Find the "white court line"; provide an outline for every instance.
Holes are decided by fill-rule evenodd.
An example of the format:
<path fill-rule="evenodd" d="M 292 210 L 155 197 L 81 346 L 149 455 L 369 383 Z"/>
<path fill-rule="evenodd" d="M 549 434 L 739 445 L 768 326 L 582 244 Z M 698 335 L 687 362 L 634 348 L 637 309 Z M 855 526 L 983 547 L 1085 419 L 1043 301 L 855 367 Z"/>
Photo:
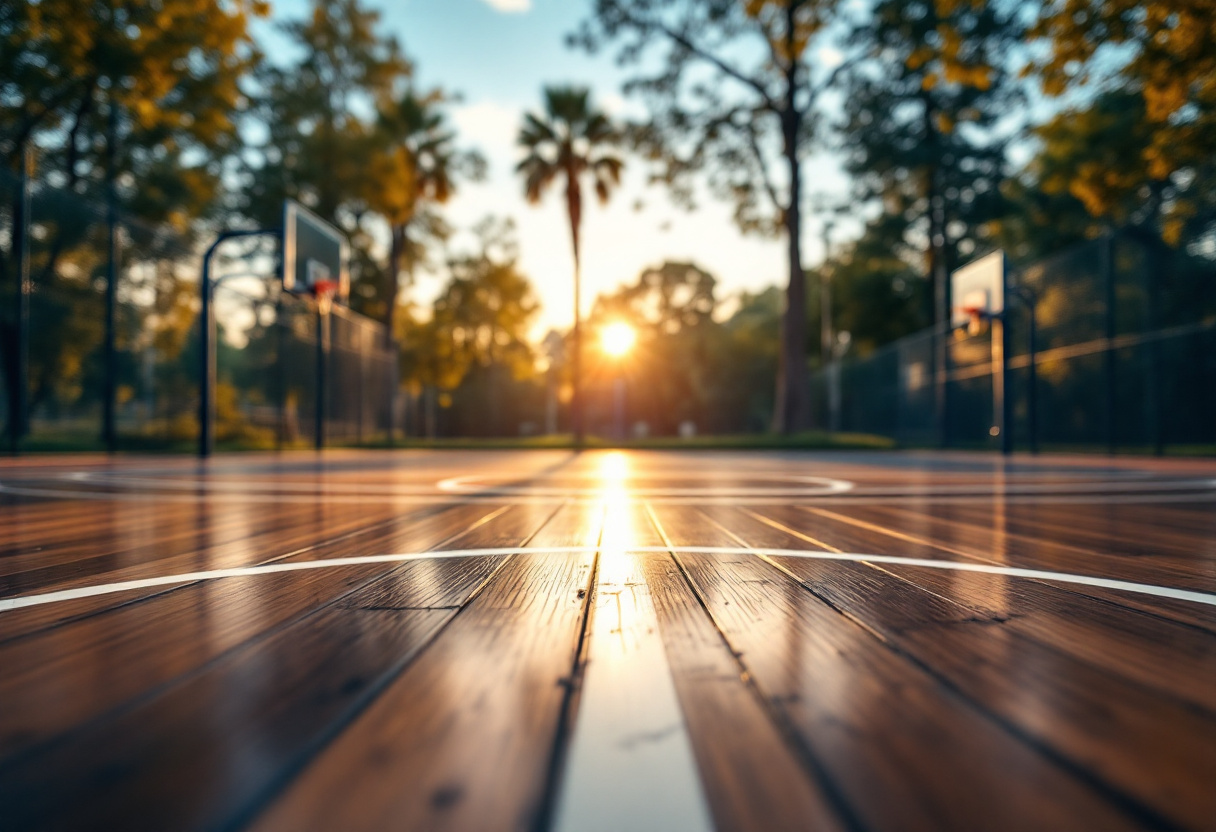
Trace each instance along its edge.
<path fill-rule="evenodd" d="M 576 718 L 558 791 L 552 827 L 556 832 L 617 832 L 621 830 L 678 830 L 682 832 L 711 832 L 713 825 L 661 636 L 658 619 L 639 559 L 624 556 L 618 546 L 605 546 L 598 565 L 588 640 L 587 662 L 582 679 Z"/>
<path fill-rule="evenodd" d="M 622 486 L 633 496 L 643 498 L 663 496 L 699 497 L 704 496 L 819 496 L 849 492 L 856 486 L 854 482 L 833 478 L 809 476 L 765 475 L 762 479 L 809 484 L 812 486 L 774 488 L 745 486 L 671 487 L 665 488 L 624 485 L 625 482 L 687 478 L 683 475 L 643 474 L 623 479 Z M 580 474 L 574 473 L 545 478 L 584 479 L 596 482 L 598 486 L 587 488 L 574 488 L 563 486 L 509 485 L 496 485 L 485 482 L 485 477 L 473 475 L 454 477 L 439 481 L 436 486 L 440 491 L 463 494 L 485 493 L 530 496 L 567 496 L 571 495 L 602 496 L 604 492 L 604 476 L 599 474 Z"/>
<path fill-rule="evenodd" d="M 217 579 L 370 564 L 396 563 L 422 560 L 522 554 L 580 554 L 601 551 L 599 546 L 551 547 L 541 546 L 470 549 L 375 555 L 292 562 L 199 571 L 61 590 L 53 592 L 0 599 L 0 612 L 139 589 Z M 878 554 L 826 552 L 790 549 L 695 546 L 624 546 L 623 551 L 635 553 L 665 553 L 727 555 L 753 554 L 835 561 L 882 563 L 998 575 L 1002 576 L 1083 585 L 1216 606 L 1216 594 L 1076 574 L 976 563 L 915 558 Z"/>

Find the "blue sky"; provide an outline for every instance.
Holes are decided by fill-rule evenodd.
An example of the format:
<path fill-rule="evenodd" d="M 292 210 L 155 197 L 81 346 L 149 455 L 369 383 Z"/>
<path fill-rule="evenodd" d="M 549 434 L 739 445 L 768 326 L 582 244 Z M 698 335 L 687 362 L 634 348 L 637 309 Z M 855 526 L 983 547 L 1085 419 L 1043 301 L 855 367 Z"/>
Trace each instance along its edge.
<path fill-rule="evenodd" d="M 464 186 L 445 212 L 457 227 L 467 228 L 488 213 L 511 217 L 518 228 L 521 265 L 533 282 L 544 305 L 536 334 L 551 326 L 567 327 L 572 317 L 572 266 L 568 226 L 558 192 L 539 206 L 526 205 L 514 167 L 519 155 L 513 141 L 524 110 L 539 107 L 542 86 L 548 83 L 577 83 L 591 86 L 598 104 L 612 115 L 640 112 L 619 94 L 623 76 L 607 53 L 594 56 L 565 47 L 564 38 L 590 10 L 590 0 L 394 0 L 372 5 L 381 9 L 383 30 L 397 36 L 416 65 L 416 76 L 423 87 L 439 86 L 462 97 L 450 113 L 464 144 L 481 150 L 490 163 L 486 182 Z M 584 216 L 583 301 L 585 313 L 596 295 L 636 279 L 641 269 L 666 260 L 691 260 L 719 277 L 723 295 L 786 282 L 782 242 L 741 235 L 732 223 L 730 206 L 706 197 L 693 214 L 671 206 L 663 189 L 647 185 L 641 163 L 629 159 L 624 185 L 607 207 L 588 205 Z M 812 158 L 805 186 L 811 192 L 843 189 L 844 182 L 833 161 Z M 805 229 L 804 261 L 811 265 L 821 259 L 820 232 L 812 219 Z M 275 20 L 300 16 L 308 10 L 308 0 L 278 0 L 274 7 Z M 443 284 L 442 276 L 423 276 L 412 293 L 416 300 L 427 302 Z"/>

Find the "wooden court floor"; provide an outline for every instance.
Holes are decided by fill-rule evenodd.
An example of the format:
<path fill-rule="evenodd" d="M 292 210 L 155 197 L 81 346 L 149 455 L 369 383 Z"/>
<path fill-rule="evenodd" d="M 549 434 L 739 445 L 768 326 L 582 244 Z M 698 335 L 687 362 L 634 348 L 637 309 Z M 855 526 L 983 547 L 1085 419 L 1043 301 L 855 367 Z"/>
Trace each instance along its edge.
<path fill-rule="evenodd" d="M 0 461 L 0 830 L 1216 830 L 1216 462 L 920 453 L 398 452 L 221 456 L 204 465 L 190 459 L 62 457 Z"/>

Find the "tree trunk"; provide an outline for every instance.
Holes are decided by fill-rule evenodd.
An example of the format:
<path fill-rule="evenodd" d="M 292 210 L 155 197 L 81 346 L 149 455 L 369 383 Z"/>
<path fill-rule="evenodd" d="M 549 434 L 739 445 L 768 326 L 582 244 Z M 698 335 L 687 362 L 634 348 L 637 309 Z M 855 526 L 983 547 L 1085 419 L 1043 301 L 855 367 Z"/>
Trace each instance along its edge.
<path fill-rule="evenodd" d="M 810 425 L 810 388 L 806 365 L 807 319 L 805 277 L 801 263 L 800 160 L 797 153 L 801 116 L 792 105 L 782 115 L 784 150 L 790 181 L 789 201 L 783 217 L 787 241 L 789 279 L 785 309 L 782 323 L 776 397 L 773 419 L 773 432 L 787 435 L 808 429 Z"/>
<path fill-rule="evenodd" d="M 387 328 L 388 338 L 395 340 L 395 314 L 399 290 L 399 276 L 406 243 L 406 227 L 404 223 L 392 226 L 388 270 L 384 290 L 384 301 L 386 305 L 383 316 L 383 322 Z"/>
<path fill-rule="evenodd" d="M 572 354 L 571 358 L 572 382 L 571 421 L 575 445 L 581 447 L 584 442 L 584 419 L 581 362 L 582 355 L 581 330 L 581 271 L 579 242 L 581 218 L 581 195 L 576 172 L 567 171 L 567 185 L 566 192 L 568 212 L 571 226 L 574 268 L 574 318 L 572 336 Z"/>

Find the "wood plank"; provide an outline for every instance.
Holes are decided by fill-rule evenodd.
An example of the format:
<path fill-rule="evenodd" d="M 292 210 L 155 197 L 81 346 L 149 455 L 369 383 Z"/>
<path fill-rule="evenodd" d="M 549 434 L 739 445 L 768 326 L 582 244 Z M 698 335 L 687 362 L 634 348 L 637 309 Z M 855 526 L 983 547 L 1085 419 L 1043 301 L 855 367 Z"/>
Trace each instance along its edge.
<path fill-rule="evenodd" d="M 548 798 L 549 776 L 566 694 L 584 624 L 594 555 L 523 554 L 512 557 L 486 588 L 446 627 L 442 634 L 353 725 L 326 749 L 255 822 L 252 828 L 293 830 L 461 830 L 531 829 Z M 603 513 L 597 507 L 568 507 L 533 540 L 542 545 L 596 545 Z"/>
<path fill-rule="evenodd" d="M 1170 512 L 1168 521 L 1163 522 L 1161 506 L 1153 505 L 1151 512 L 1132 504 L 1082 506 L 1061 506 L 1046 502 L 1027 504 L 1011 504 L 1004 507 L 1002 517 L 997 518 L 990 506 L 959 504 L 936 504 L 921 511 L 948 519 L 979 526 L 994 526 L 999 520 L 1010 533 L 1033 538 L 1047 537 L 1053 541 L 1097 551 L 1137 557 L 1153 557 L 1163 554 L 1193 560 L 1216 557 L 1216 517 L 1209 513 L 1196 516 L 1192 513 Z"/>
<path fill-rule="evenodd" d="M 582 669 L 575 682 L 576 708 L 563 759 L 552 823 L 536 824 L 554 832 L 617 832 L 622 829 L 709 832 L 715 828 L 672 677 L 654 606 L 642 568 L 643 557 L 628 554 L 627 506 L 617 503 L 607 510 L 604 526 L 614 531 L 604 535 L 595 572 Z"/>
<path fill-rule="evenodd" d="M 899 507 L 865 506 L 841 512 L 817 507 L 807 507 L 806 511 L 822 517 L 847 516 L 930 540 L 941 545 L 984 554 L 988 559 L 1009 565 L 1082 574 L 1208 592 L 1216 591 L 1216 569 L 1208 559 L 1165 555 L 1140 556 L 1103 552 L 1058 542 L 1039 536 L 1026 536 L 1011 532 L 1000 522 L 995 526 L 980 526 L 949 519 L 938 515 Z"/>
<path fill-rule="evenodd" d="M 835 830 L 849 828 L 837 813 L 848 809 L 838 803 L 835 795 L 826 794 L 814 761 L 798 757 L 799 745 L 792 739 L 793 727 L 783 722 L 779 728 L 723 634 L 717 630 L 699 598 L 673 558 L 668 555 L 632 555 L 643 575 L 653 601 L 672 675 L 718 832 L 778 832 L 810 829 Z M 636 546 L 664 545 L 644 515 L 633 522 L 628 539 Z"/>
<path fill-rule="evenodd" d="M 991 713 L 1016 735 L 1025 736 L 1085 778 L 1100 783 L 1105 792 L 1130 798 L 1146 817 L 1165 818 L 1181 826 L 1200 826 L 1203 818 L 1216 817 L 1216 743 L 1216 713 L 1198 709 L 1170 694 L 1128 681 L 1126 677 L 1071 658 L 1004 625 L 1007 619 L 992 619 L 882 569 L 866 565 L 774 557 L 773 562 L 830 605 L 858 621 L 885 642 L 970 699 L 977 708 Z M 792 538 L 756 521 L 753 525 L 731 524 L 741 544 L 789 548 Z M 1216 706 L 1216 662 L 1208 662 L 1208 685 L 1207 707 Z"/>
<path fill-rule="evenodd" d="M 1028 559 L 1011 556 L 1009 543 L 999 531 L 974 529 L 965 533 L 966 539 L 960 541 L 955 534 L 943 533 L 941 527 L 926 530 L 923 523 L 892 524 L 883 509 L 872 507 L 850 507 L 830 510 L 807 508 L 802 510 L 817 517 L 847 522 L 891 538 L 902 554 L 909 544 L 927 546 L 949 556 L 959 556 L 997 565 L 1013 565 L 1057 571 L 1069 571 L 1053 561 L 1032 556 Z M 1120 607 L 1139 610 L 1211 633 L 1216 633 L 1216 616 L 1209 607 L 1198 608 L 1193 603 L 1074 584 L 1059 587 L 1073 595 L 1101 600 Z M 1107 574 L 1098 555 L 1087 564 L 1091 571 L 1080 570 L 1082 574 L 1091 574 L 1100 577 L 1122 577 L 1117 574 Z M 1171 585 L 1160 580 L 1147 580 L 1149 584 Z M 1034 548 L 1021 544 L 1018 550 L 1024 553 Z"/>
<path fill-rule="evenodd" d="M 376 523 L 390 521 L 395 515 L 386 511 L 359 511 L 352 507 L 308 512 L 300 510 L 283 516 L 264 516 L 255 505 L 215 512 L 200 505 L 184 531 L 170 534 L 156 525 L 140 526 L 137 531 L 124 532 L 105 522 L 83 527 L 84 537 L 69 549 L 22 556 L 1 567 L 12 570 L 0 575 L 0 596 L 32 593 L 101 582 L 134 579 L 153 574 L 244 565 L 264 559 L 267 548 L 282 551 L 308 545 L 322 535 L 334 536 Z"/>
<path fill-rule="evenodd" d="M 1214 711 L 1212 682 L 1193 670 L 1216 662 L 1216 640 L 1211 633 L 1129 607 L 1106 602 L 1061 586 L 1039 581 L 1011 580 L 1000 576 L 906 567 L 894 563 L 875 567 L 975 611 L 975 618 L 995 621 L 1053 649 L 1210 712 Z M 773 524 L 783 547 L 879 553 L 891 551 L 891 538 L 880 531 L 839 522 L 823 516 L 809 517 L 793 508 L 765 507 L 724 514 L 733 529 Z M 907 557 L 957 559 L 952 553 L 930 545 L 899 540 L 897 552 Z"/>
<path fill-rule="evenodd" d="M 243 566 L 300 558 L 316 558 L 349 554 L 375 554 L 393 550 L 399 545 L 412 546 L 407 532 L 397 533 L 429 517 L 441 515 L 445 508 L 438 505 L 386 520 L 351 526 L 345 524 L 335 528 L 317 527 L 277 540 L 265 540 L 262 547 L 247 551 L 252 560 L 229 565 Z M 8 612 L 0 617 L 0 644 L 18 638 L 28 637 L 51 628 L 144 600 L 183 590 L 188 584 L 174 587 L 149 588 L 62 602 Z M 203 556 L 201 565 L 193 566 L 174 560 L 161 561 L 159 570 L 155 564 L 141 564 L 139 577 L 171 574 L 209 568 L 210 556 Z M 109 583 L 108 576 L 69 583 L 65 586 Z M 232 556 L 224 555 L 221 559 L 228 563 Z M 488 506 L 482 506 L 487 512 L 493 509 Z M 127 580 L 128 576 L 112 580 Z"/>
<path fill-rule="evenodd" d="M 1 760 L 101 714 L 142 693 L 153 690 L 201 666 L 249 640 L 345 595 L 394 569 L 390 564 L 371 565 L 200 582 L 19 640 L 0 645 L 0 666 L 11 669 L 0 678 L 0 748 Z M 495 513 L 479 507 L 461 507 L 356 541 L 348 540 L 316 552 L 316 557 L 392 552 L 402 540 L 422 549 L 456 544 L 470 526 Z M 461 570 L 472 562 L 459 562 L 456 569 L 448 569 L 448 581 L 464 587 L 467 580 Z M 380 584 L 383 595 L 399 585 L 418 586 L 419 580 Z M 433 606 L 425 596 L 411 606 Z"/>
<path fill-rule="evenodd" d="M 677 558 L 697 587 L 719 629 L 725 634 L 770 704 L 798 728 L 798 738 L 864 827 L 877 830 L 1004 830 L 1084 828 L 1133 829 L 1140 824 L 1053 760 L 1008 732 L 956 692 L 880 640 L 869 629 L 825 603 L 768 563 L 749 555 L 718 557 L 681 554 Z M 732 545 L 732 541 L 693 510 L 655 507 L 656 520 L 676 545 Z M 926 764 L 927 749 L 932 749 L 932 764 Z"/>
<path fill-rule="evenodd" d="M 251 641 L 122 712 L 88 725 L 0 766 L 0 805 L 6 806 L 6 821 L 11 829 L 80 828 L 171 829 L 229 828 L 246 818 L 384 690 L 468 599 L 468 581 L 446 580 L 469 566 L 457 560 L 405 563 L 379 581 L 400 582 L 425 569 L 420 580 L 449 586 L 452 592 L 435 608 L 384 609 L 331 603 L 289 625 Z M 498 529 L 470 542 L 499 541 L 503 534 L 520 543 L 544 523 L 551 510 L 526 509 L 502 516 Z M 383 586 L 362 589 L 369 601 L 382 596 Z M 483 582 L 498 564 L 483 562 Z"/>

